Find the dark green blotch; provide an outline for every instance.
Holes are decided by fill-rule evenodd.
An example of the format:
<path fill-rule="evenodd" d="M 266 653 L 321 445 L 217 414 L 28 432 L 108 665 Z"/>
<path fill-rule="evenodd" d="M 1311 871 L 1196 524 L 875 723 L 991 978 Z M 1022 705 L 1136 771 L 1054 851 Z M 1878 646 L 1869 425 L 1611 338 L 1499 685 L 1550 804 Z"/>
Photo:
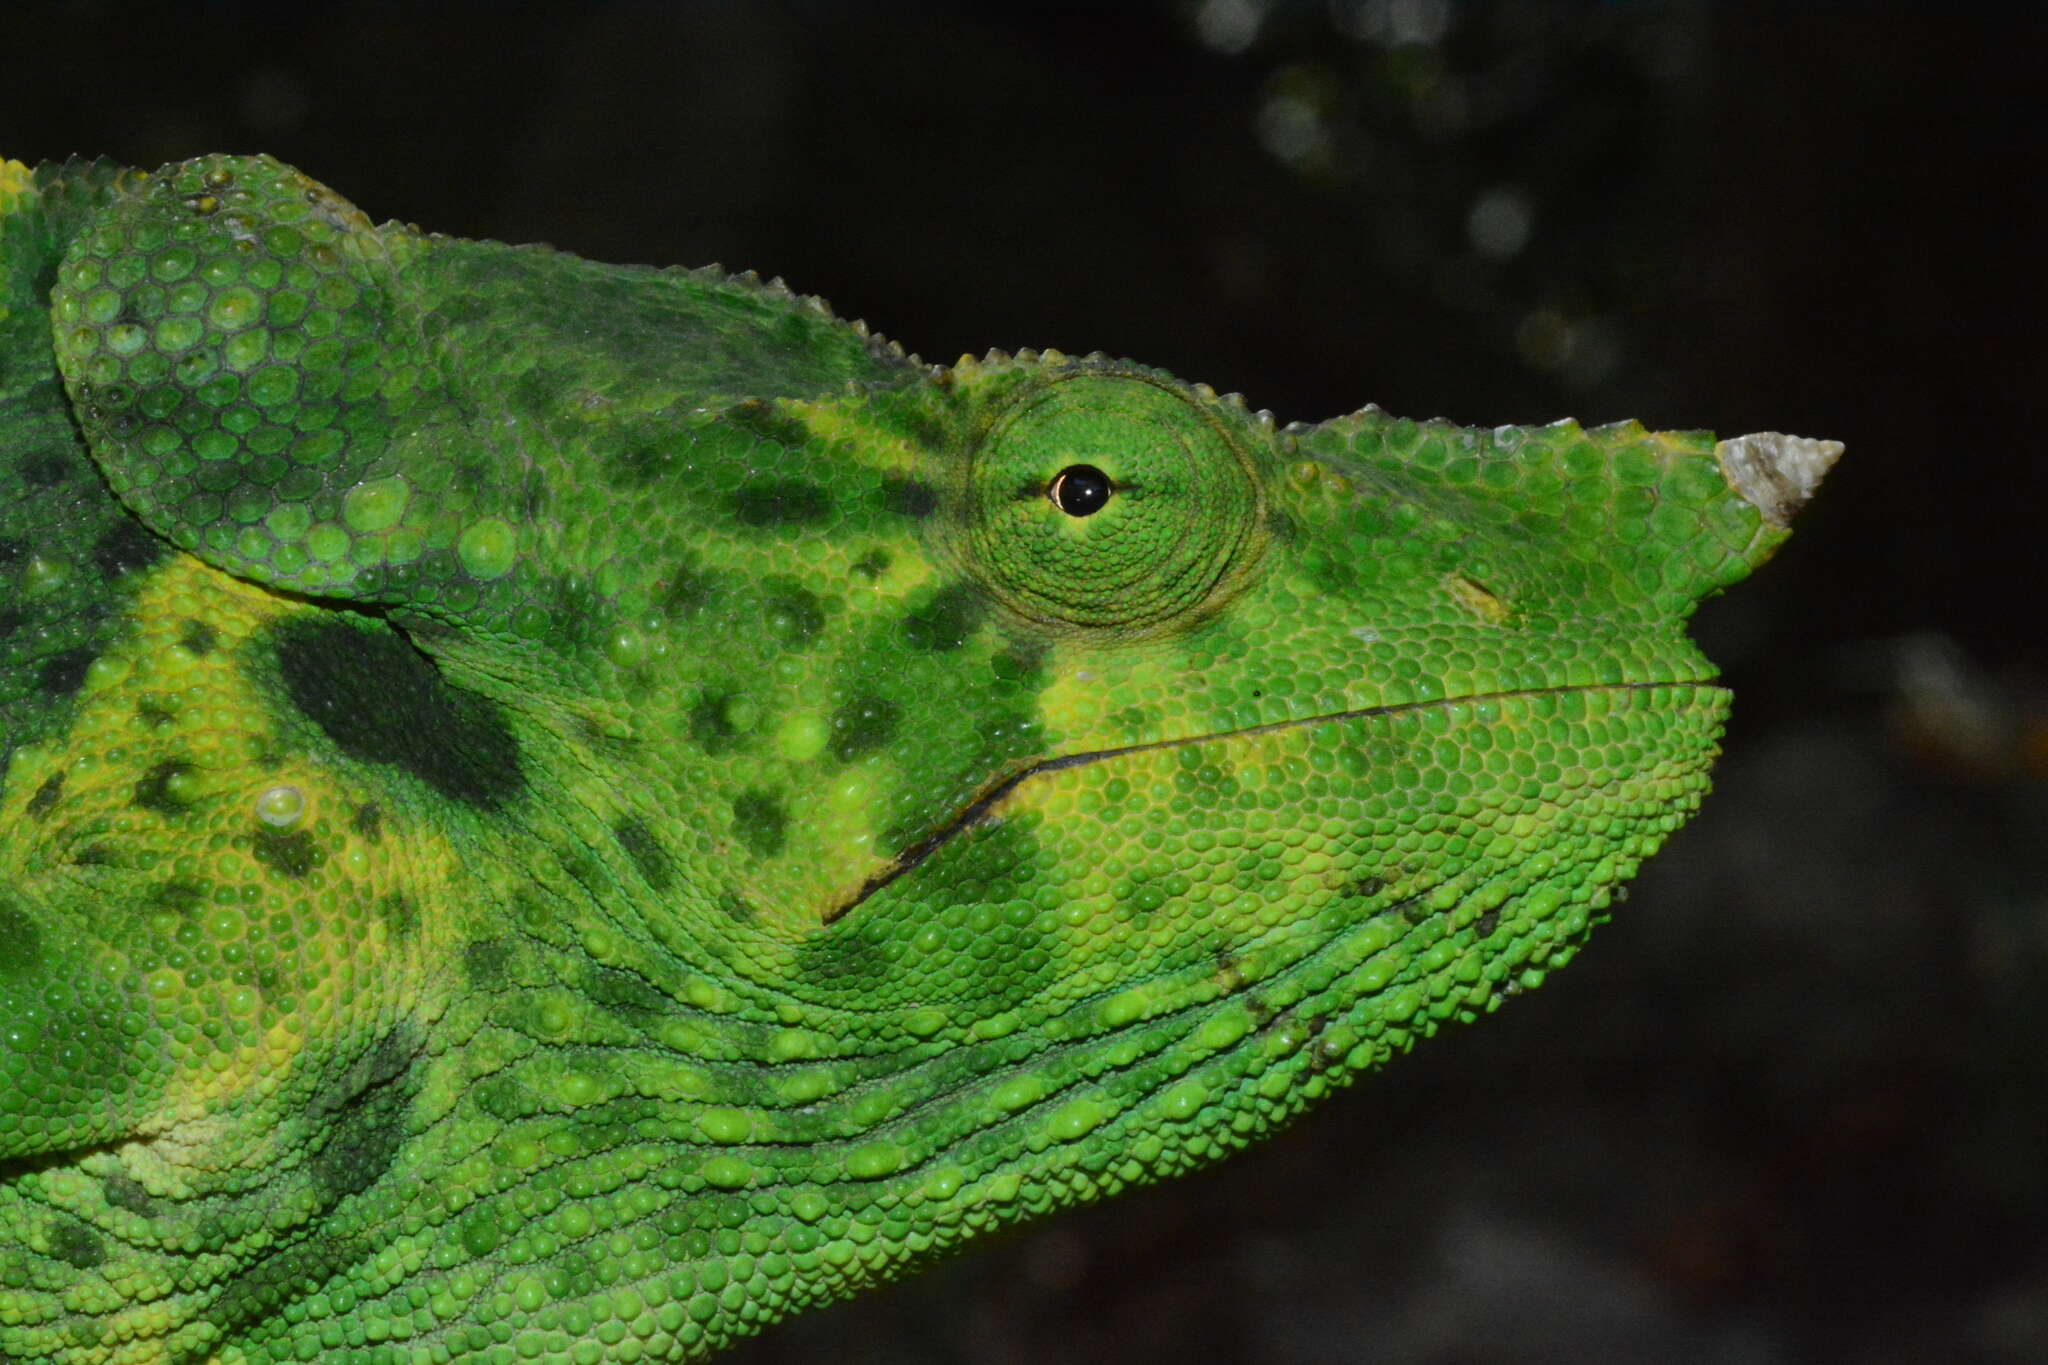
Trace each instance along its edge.
<path fill-rule="evenodd" d="M 37 685 L 42 692 L 53 697 L 67 697 L 77 692 L 82 685 L 88 668 L 94 656 L 90 649 L 74 648 L 59 653 L 44 661 L 37 675 Z"/>
<path fill-rule="evenodd" d="M 1036 691 L 1041 683 L 1046 656 L 1049 652 L 1043 642 L 1034 639 L 1014 643 L 991 657 L 990 668 L 999 688 L 1006 691 L 1027 690 Z"/>
<path fill-rule="evenodd" d="M 288 1306 L 318 1291 L 345 1267 L 362 1264 L 376 1252 L 361 1236 L 317 1235 L 307 1240 L 287 1243 L 249 1264 L 247 1268 L 226 1281 L 208 1311 L 208 1321 L 225 1336 L 239 1338 L 252 1327 L 281 1320 Z M 201 1346 L 192 1354 L 179 1360 L 176 1365 L 199 1365 L 218 1358 L 215 1346 Z"/>
<path fill-rule="evenodd" d="M 861 694 L 849 700 L 836 710 L 831 721 L 831 745 L 834 756 L 841 761 L 848 761 L 882 747 L 894 736 L 901 716 L 900 707 L 886 699 L 869 694 Z"/>
<path fill-rule="evenodd" d="M 200 882 L 184 878 L 175 878 L 159 885 L 150 893 L 149 902 L 158 908 L 189 916 L 200 908 L 207 899 L 206 887 Z"/>
<path fill-rule="evenodd" d="M 359 836 L 371 844 L 380 842 L 382 818 L 380 806 L 374 802 L 367 802 L 358 807 L 351 820 L 351 829 Z"/>
<path fill-rule="evenodd" d="M 134 804 L 154 813 L 168 817 L 184 814 L 188 808 L 169 794 L 170 782 L 191 772 L 191 764 L 178 760 L 164 760 L 154 765 L 136 782 L 133 797 Z"/>
<path fill-rule="evenodd" d="M 770 403 L 755 399 L 739 403 L 728 409 L 724 416 L 728 424 L 757 438 L 791 450 L 801 449 L 813 441 L 813 433 L 805 422 Z"/>
<path fill-rule="evenodd" d="M 66 774 L 60 770 L 44 780 L 26 803 L 26 811 L 29 816 L 39 820 L 44 819 L 60 800 Z"/>
<path fill-rule="evenodd" d="M 109 1206 L 122 1209 L 144 1217 L 154 1217 L 159 1210 L 158 1202 L 136 1179 L 124 1173 L 117 1172 L 106 1177 L 103 1183 L 103 1196 Z"/>
<path fill-rule="evenodd" d="M 444 796 L 474 807 L 494 809 L 523 790 L 524 778 L 518 745 L 498 707 L 483 696 L 449 685 L 430 661 L 390 627 L 351 616 L 296 619 L 280 629 L 276 648 L 281 678 L 293 706 L 317 725 L 343 754 L 355 760 L 396 765 Z"/>
<path fill-rule="evenodd" d="M 756 479 L 742 486 L 733 496 L 733 514 L 744 525 L 759 528 L 811 525 L 824 521 L 832 514 L 832 503 L 825 490 L 807 481 L 791 479 Z"/>
<path fill-rule="evenodd" d="M 613 825 L 614 838 L 628 855 L 650 888 L 658 893 L 668 890 L 673 883 L 673 863 L 669 854 L 645 823 L 636 817 L 627 817 Z"/>
<path fill-rule="evenodd" d="M 886 511 L 920 520 L 928 517 L 937 509 L 939 502 L 938 494 L 930 484 L 918 479 L 892 476 L 883 481 L 880 498 L 881 504 Z"/>
<path fill-rule="evenodd" d="M 464 947 L 462 955 L 463 969 L 471 984 L 482 990 L 495 990 L 506 982 L 512 946 L 504 938 L 468 942 Z"/>
<path fill-rule="evenodd" d="M 264 828 L 257 831 L 251 850 L 258 861 L 282 875 L 296 879 L 303 878 L 320 862 L 320 852 L 310 832 L 305 830 L 279 831 Z"/>
<path fill-rule="evenodd" d="M 891 556 L 887 550 L 877 547 L 864 554 L 853 566 L 854 572 L 870 580 L 876 579 L 887 570 L 891 562 Z"/>
<path fill-rule="evenodd" d="M 1474 941 L 1483 941 L 1493 934 L 1499 922 L 1499 910 L 1498 908 L 1484 912 L 1473 924 Z"/>
<path fill-rule="evenodd" d="M 96 541 L 91 552 L 91 559 L 104 577 L 111 580 L 141 569 L 152 567 L 168 554 L 169 546 L 132 517 L 123 516 L 116 521 Z"/>
<path fill-rule="evenodd" d="M 195 656 L 206 656 L 217 646 L 217 630 L 207 622 L 189 618 L 182 627 L 179 644 Z"/>
<path fill-rule="evenodd" d="M 631 430 L 618 442 L 607 458 L 608 467 L 626 486 L 643 487 L 651 483 L 670 466 L 681 442 L 673 431 L 658 428 L 649 430 Z"/>
<path fill-rule="evenodd" d="M 104 1243 L 98 1234 L 81 1223 L 67 1220 L 58 1223 L 51 1228 L 49 1236 L 50 1255 L 80 1270 L 96 1268 L 105 1262 L 106 1256 Z"/>
<path fill-rule="evenodd" d="M 846 920 L 841 920 L 807 939 L 798 949 L 795 967 L 802 979 L 830 985 L 851 993 L 871 990 L 889 975 L 890 962 L 886 947 L 876 934 L 858 927 Z"/>
<path fill-rule="evenodd" d="M 391 891 L 379 898 L 377 905 L 378 912 L 386 920 L 396 938 L 405 939 L 411 937 L 418 927 L 420 916 L 417 904 L 413 898 L 402 891 Z"/>
<path fill-rule="evenodd" d="M 419 1030 L 409 1022 L 402 1022 L 359 1057 L 347 1071 L 315 1095 L 306 1107 L 312 1133 L 328 1133 L 328 1139 L 309 1159 L 308 1168 L 329 1206 L 343 1197 L 361 1193 L 388 1172 L 405 1140 L 405 1118 L 418 1086 L 411 1066 L 422 1048 Z"/>
<path fill-rule="evenodd" d="M 959 583 L 941 588 L 925 603 L 912 611 L 904 623 L 905 637 L 913 647 L 934 652 L 949 651 L 961 647 L 974 632 L 986 614 L 986 604 L 980 593 L 967 584 Z"/>
<path fill-rule="evenodd" d="M 731 724 L 727 716 L 727 705 L 731 694 L 719 694 L 702 697 L 691 710 L 689 726 L 691 738 L 708 754 L 721 754 L 735 748 L 740 734 Z"/>
<path fill-rule="evenodd" d="M 47 488 L 55 486 L 66 479 L 71 463 L 64 455 L 53 452 L 45 452 L 29 458 L 22 466 L 22 476 L 26 484 L 31 487 Z"/>
<path fill-rule="evenodd" d="M 1380 877 L 1368 875 L 1355 880 L 1346 887 L 1347 894 L 1356 897 L 1369 899 L 1378 896 L 1385 888 L 1386 884 Z"/>
<path fill-rule="evenodd" d="M 823 604 L 816 595 L 799 586 L 784 584 L 776 587 L 768 598 L 764 620 L 767 631 L 785 646 L 799 646 L 813 639 L 823 627 L 825 616 Z"/>
<path fill-rule="evenodd" d="M 35 921 L 18 905 L 14 903 L 6 890 L 0 888 L 0 978 L 22 979 L 37 973 L 42 965 L 41 932 Z"/>
<path fill-rule="evenodd" d="M 592 971 L 585 990 L 592 1002 L 611 1013 L 625 1015 L 651 1015 L 664 1019 L 673 1013 L 674 1002 L 635 972 L 600 966 Z"/>
<path fill-rule="evenodd" d="M 775 794 L 758 790 L 743 793 L 733 801 L 734 831 L 749 851 L 761 858 L 773 858 L 781 852 L 786 840 L 788 817 L 781 801 Z"/>
<path fill-rule="evenodd" d="M 172 723 L 176 718 L 175 713 L 161 702 L 153 698 L 146 697 L 136 703 L 136 716 L 152 729 L 160 729 Z"/>
<path fill-rule="evenodd" d="M 694 616 L 710 602 L 715 592 L 715 581 L 712 575 L 700 571 L 690 565 L 678 564 L 670 570 L 667 583 L 660 596 L 660 607 L 663 614 L 672 618 Z"/>
<path fill-rule="evenodd" d="M 5 641 L 17 632 L 27 621 L 25 613 L 15 609 L 0 610 L 0 641 Z"/>

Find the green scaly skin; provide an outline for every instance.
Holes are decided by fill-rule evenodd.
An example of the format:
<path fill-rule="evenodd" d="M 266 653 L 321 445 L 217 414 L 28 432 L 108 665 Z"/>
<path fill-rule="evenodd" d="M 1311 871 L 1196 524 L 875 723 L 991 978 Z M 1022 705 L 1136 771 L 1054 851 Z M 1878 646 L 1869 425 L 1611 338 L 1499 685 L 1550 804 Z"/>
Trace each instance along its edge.
<path fill-rule="evenodd" d="M 1725 478 L 1712 437 L 1623 426 L 1466 429 L 1363 412 L 1294 428 L 1141 365 L 1045 352 L 930 367 L 779 286 L 376 227 L 338 196 L 269 159 L 209 157 L 147 174 L 80 162 L 0 174 L 0 1360 L 70 1362 L 694 1361 L 792 1311 L 853 1292 L 979 1232 L 1187 1170 L 1238 1149 L 1446 1023 L 1482 1015 L 1568 959 L 1622 882 L 1698 804 L 1728 702 L 1681 628 L 1694 603 L 1747 575 L 1785 536 Z M 1079 464 L 1108 476 L 1109 500 L 1083 516 L 1052 485 Z"/>

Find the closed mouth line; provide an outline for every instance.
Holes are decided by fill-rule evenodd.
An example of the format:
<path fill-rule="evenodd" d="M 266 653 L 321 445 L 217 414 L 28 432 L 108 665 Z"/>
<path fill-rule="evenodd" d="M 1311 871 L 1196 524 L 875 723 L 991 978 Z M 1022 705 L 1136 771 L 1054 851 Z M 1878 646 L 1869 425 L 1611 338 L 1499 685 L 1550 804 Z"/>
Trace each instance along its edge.
<path fill-rule="evenodd" d="M 1715 683 L 1696 680 L 1591 684 L 1506 690 L 1376 706 L 1295 719 L 1269 722 L 1237 729 L 1081 752 L 1039 760 L 996 780 L 950 818 L 914 844 L 899 852 L 883 870 L 869 877 L 852 897 L 827 912 L 822 922 L 833 923 L 933 855 L 956 836 L 984 822 L 992 810 L 1028 779 L 1118 757 L 1322 724 L 1391 715 L 1451 705 L 1479 704 L 1516 698 L 1588 692 L 1616 692 L 1684 688 L 1706 691 L 1722 691 Z"/>

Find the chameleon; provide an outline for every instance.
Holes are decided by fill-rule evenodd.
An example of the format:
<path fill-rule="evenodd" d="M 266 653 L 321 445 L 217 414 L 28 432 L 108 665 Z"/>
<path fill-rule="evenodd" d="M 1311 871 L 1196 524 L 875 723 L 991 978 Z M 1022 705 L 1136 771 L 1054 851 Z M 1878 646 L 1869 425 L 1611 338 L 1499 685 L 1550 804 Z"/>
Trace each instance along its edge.
<path fill-rule="evenodd" d="M 371 220 L 338 194 L 269 157 L 205 156 L 146 172 L 104 162 L 0 163 L 0 1360 L 29 1362 L 695 1362 L 782 1317 L 893 1277 L 981 1233 L 1197 1168 L 1243 1147 L 1447 1025 L 1487 1014 L 1570 959 L 1631 874 L 1700 803 L 1729 702 L 1684 621 L 1770 556 L 1842 447 L 1795 436 L 1405 421 L 1373 408 L 1284 426 L 1235 397 L 1109 356 L 1023 350 L 933 365 L 776 281 L 709 269 L 621 267 Z"/>

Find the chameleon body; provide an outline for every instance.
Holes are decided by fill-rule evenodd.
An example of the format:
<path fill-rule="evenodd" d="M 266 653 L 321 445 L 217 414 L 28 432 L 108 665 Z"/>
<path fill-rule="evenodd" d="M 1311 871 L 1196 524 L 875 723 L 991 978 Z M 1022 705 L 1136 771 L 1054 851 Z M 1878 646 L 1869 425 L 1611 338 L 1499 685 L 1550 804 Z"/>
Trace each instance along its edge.
<path fill-rule="evenodd" d="M 888 1277 L 979 1232 L 1180 1172 L 1237 1149 L 1445 1024 L 1482 1015 L 1568 959 L 1622 882 L 1697 805 L 1728 702 L 1682 629 L 1692 606 L 1758 566 L 1839 446 L 1614 426 L 1469 429 L 1364 411 L 1295 427 L 1138 364 L 1029 352 L 933 367 L 777 285 L 711 271 L 633 269 L 371 222 L 334 193 L 267 158 L 206 157 L 145 174 L 100 163 L 0 167 L 0 1360 L 47 1362 L 695 1361 L 778 1317 Z"/>

